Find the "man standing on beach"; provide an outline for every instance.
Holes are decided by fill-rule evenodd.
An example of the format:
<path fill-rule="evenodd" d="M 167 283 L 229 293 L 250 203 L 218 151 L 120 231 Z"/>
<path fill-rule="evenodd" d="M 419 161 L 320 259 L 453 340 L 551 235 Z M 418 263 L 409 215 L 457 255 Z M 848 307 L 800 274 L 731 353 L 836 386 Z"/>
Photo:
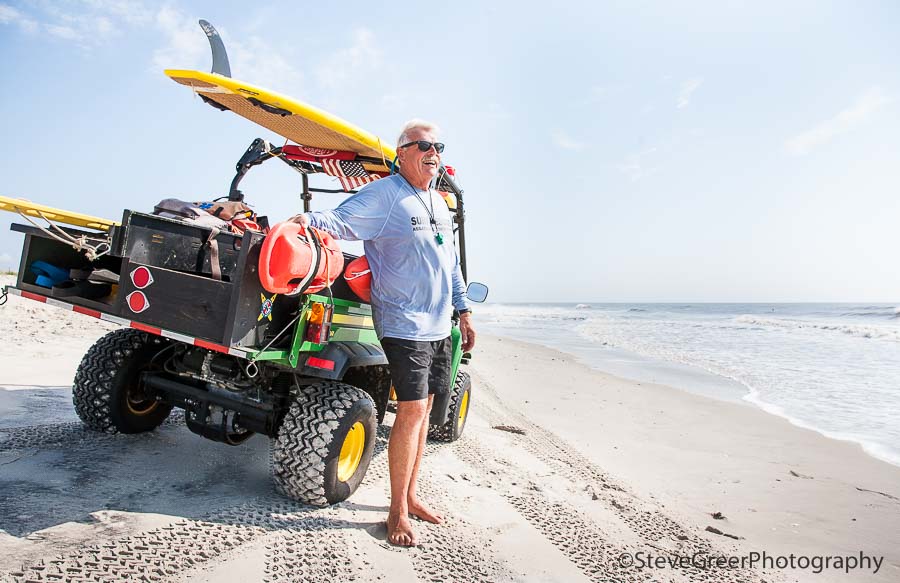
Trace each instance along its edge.
<path fill-rule="evenodd" d="M 475 336 L 453 238 L 451 215 L 444 200 L 430 187 L 440 168 L 443 145 L 437 141 L 438 126 L 421 120 L 412 120 L 405 125 L 398 140 L 399 173 L 369 184 L 334 210 L 301 214 L 290 219 L 304 226 L 312 225 L 344 240 L 362 240 L 372 274 L 371 299 L 375 328 L 386 355 L 398 403 L 388 449 L 391 490 L 391 501 L 387 524 L 389 542 L 402 546 L 415 546 L 419 542 L 409 520 L 409 514 L 439 525 L 443 518 L 417 497 L 417 479 L 426 440 L 434 394 L 449 392 L 451 384 L 451 316 L 454 308 L 459 311 L 463 352 L 474 348 Z"/>

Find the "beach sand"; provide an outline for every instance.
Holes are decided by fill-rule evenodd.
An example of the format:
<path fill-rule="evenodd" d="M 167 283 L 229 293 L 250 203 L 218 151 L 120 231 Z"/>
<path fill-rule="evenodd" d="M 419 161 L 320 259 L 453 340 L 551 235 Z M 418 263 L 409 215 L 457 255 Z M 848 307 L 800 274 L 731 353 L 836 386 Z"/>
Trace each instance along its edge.
<path fill-rule="evenodd" d="M 424 463 L 421 492 L 448 517 L 444 526 L 413 522 L 423 541 L 417 549 L 399 549 L 386 544 L 383 524 L 388 495 L 386 441 L 393 416 L 389 415 L 366 479 L 350 501 L 325 509 L 309 508 L 275 495 L 268 476 L 268 440 L 258 436 L 237 448 L 206 441 L 187 430 L 178 411 L 159 429 L 146 435 L 103 435 L 84 430 L 71 411 L 71 379 L 86 348 L 114 325 L 12 296 L 0 313 L 0 528 L 0 576 L 1 580 L 293 581 L 900 581 L 900 469 L 869 457 L 857 445 L 835 441 L 744 404 L 717 401 L 670 388 L 620 379 L 585 367 L 573 357 L 535 345 L 482 335 L 469 370 L 473 377 L 473 404 L 464 438 L 453 444 L 429 444 Z M 669 564 L 680 557 L 747 556 L 755 552 L 770 555 L 884 557 L 877 575 L 873 569 L 784 569 L 759 566 L 728 569 Z M 623 564 L 647 559 L 649 554 L 667 563 L 654 568 Z"/>

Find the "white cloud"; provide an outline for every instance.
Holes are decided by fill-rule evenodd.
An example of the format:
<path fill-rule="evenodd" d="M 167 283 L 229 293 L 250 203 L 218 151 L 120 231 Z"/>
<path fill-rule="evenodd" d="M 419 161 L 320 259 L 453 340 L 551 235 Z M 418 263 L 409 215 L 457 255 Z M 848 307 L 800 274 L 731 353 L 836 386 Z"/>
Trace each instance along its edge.
<path fill-rule="evenodd" d="M 72 42 L 86 48 L 102 44 L 109 38 L 120 34 L 121 29 L 115 19 L 108 14 L 95 10 L 89 0 L 82 2 L 65 4 L 65 6 L 74 12 L 66 12 L 57 5 L 49 2 L 33 2 L 29 4 L 37 14 L 30 15 L 8 5 L 0 3 L 0 24 L 16 23 L 24 30 L 31 33 L 42 30 L 50 36 L 66 41 Z"/>
<path fill-rule="evenodd" d="M 130 0 L 84 0 L 84 3 L 99 13 L 103 13 L 121 20 L 131 25 L 146 25 L 151 23 L 154 19 L 154 15 L 152 11 L 146 7 L 143 3 Z"/>
<path fill-rule="evenodd" d="M 366 28 L 359 28 L 354 31 L 352 46 L 336 51 L 333 55 L 322 62 L 315 72 L 317 81 L 324 89 L 335 90 L 357 86 L 364 80 L 373 78 L 383 62 L 383 52 L 377 44 L 375 34 Z"/>
<path fill-rule="evenodd" d="M 90 49 L 127 30 L 139 27 L 157 29 L 162 36 L 161 46 L 154 50 L 151 61 L 153 69 L 166 68 L 208 69 L 211 62 L 210 51 L 207 40 L 198 24 L 198 18 L 185 13 L 176 3 L 168 3 L 157 9 L 148 8 L 148 4 L 138 0 L 71 0 L 65 3 L 56 3 L 45 0 L 35 0 L 29 4 L 35 17 L 27 16 L 19 9 L 0 3 L 0 24 L 15 24 L 33 31 L 40 29 L 51 36 Z M 304 88 L 302 73 L 291 64 L 296 61 L 260 36 L 252 36 L 240 42 L 228 39 L 227 31 L 221 30 L 236 76 L 252 77 L 253 82 L 288 93 L 292 91 L 296 94 Z M 356 69 L 346 71 L 347 80 L 356 83 L 375 57 L 380 63 L 380 53 L 374 45 L 372 32 L 361 29 L 356 33 L 354 45 L 335 56 Z"/>
<path fill-rule="evenodd" d="M 121 34 L 122 28 L 121 23 L 112 15 L 92 9 L 90 5 L 85 5 L 74 7 L 75 13 L 65 12 L 53 4 L 43 3 L 43 9 L 46 19 L 42 27 L 52 35 L 65 40 L 71 40 L 84 47 L 101 45 L 109 39 Z"/>
<path fill-rule="evenodd" d="M 4 4 L 0 4 L 0 23 L 6 24 L 17 21 L 21 17 L 21 13 L 20 13 L 14 8 L 8 5 Z"/>
<path fill-rule="evenodd" d="M 25 5 L 29 7 L 29 14 L 5 4 L 0 4 L 0 24 L 16 23 L 28 32 L 44 31 L 48 35 L 57 39 L 71 42 L 87 49 L 101 45 L 132 27 L 151 25 L 154 19 L 154 13 L 144 3 L 137 0 L 71 0 L 67 2 L 53 2 L 46 0 L 33 0 Z"/>
<path fill-rule="evenodd" d="M 166 40 L 163 46 L 154 51 L 152 61 L 154 69 L 174 68 L 179 69 L 202 69 L 210 66 L 211 58 L 207 40 L 197 23 L 198 19 L 187 16 L 179 10 L 170 6 L 165 6 L 158 10 L 153 19 L 155 25 L 164 35 Z"/>
<path fill-rule="evenodd" d="M 304 75 L 291 63 L 295 60 L 283 54 L 279 49 L 260 37 L 251 35 L 246 42 L 239 42 L 229 39 L 226 45 L 227 49 L 232 57 L 232 70 L 236 77 L 247 79 L 256 85 L 272 89 L 293 97 L 302 97 L 306 92 L 303 81 Z"/>
<path fill-rule="evenodd" d="M 687 107 L 689 105 L 694 92 L 703 84 L 703 78 L 693 78 L 682 83 L 678 97 L 677 108 L 680 109 Z"/>
<path fill-rule="evenodd" d="M 559 130 L 554 130 L 551 135 L 551 139 L 554 145 L 564 150 L 577 151 L 584 150 L 585 144 L 576 140 L 567 134 Z"/>
<path fill-rule="evenodd" d="M 303 89 L 303 74 L 292 65 L 292 60 L 263 38 L 253 35 L 242 42 L 231 38 L 226 29 L 218 29 L 224 42 L 233 74 L 236 78 L 249 80 L 254 84 L 295 96 Z M 154 70 L 170 68 L 209 70 L 211 63 L 211 54 L 207 38 L 198 24 L 198 18 L 186 14 L 170 5 L 158 10 L 154 18 L 156 26 L 164 35 L 166 40 L 163 46 L 154 51 L 152 62 Z"/>
<path fill-rule="evenodd" d="M 627 156 L 622 164 L 619 165 L 619 170 L 629 176 L 633 183 L 639 180 L 656 172 L 656 168 L 647 168 L 644 159 L 658 150 L 658 147 L 651 147 L 638 153 Z"/>
<path fill-rule="evenodd" d="M 880 109 L 894 100 L 884 93 L 881 88 L 876 86 L 869 89 L 859 96 L 854 104 L 838 113 L 834 116 L 787 140 L 784 146 L 785 151 L 792 155 L 804 155 L 808 153 L 814 148 L 830 141 L 836 137 L 852 130 L 864 122 Z"/>
<path fill-rule="evenodd" d="M 96 16 L 86 20 L 87 28 L 97 33 L 101 36 L 107 36 L 118 33 L 118 30 L 110 19 L 104 16 Z"/>
<path fill-rule="evenodd" d="M 45 24 L 44 29 L 51 35 L 64 40 L 69 40 L 78 41 L 82 39 L 82 35 L 77 32 L 72 28 L 68 26 L 51 24 Z"/>
<path fill-rule="evenodd" d="M 5 4 L 0 4 L 0 24 L 13 24 L 17 25 L 23 30 L 30 33 L 36 31 L 38 27 L 38 23 L 15 8 Z"/>

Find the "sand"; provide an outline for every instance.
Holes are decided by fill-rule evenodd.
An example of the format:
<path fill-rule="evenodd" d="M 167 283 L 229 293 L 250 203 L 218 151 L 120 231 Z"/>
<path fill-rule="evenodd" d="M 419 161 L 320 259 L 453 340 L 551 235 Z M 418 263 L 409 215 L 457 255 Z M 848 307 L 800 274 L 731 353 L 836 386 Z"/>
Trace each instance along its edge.
<path fill-rule="evenodd" d="M 413 550 L 388 546 L 382 524 L 387 504 L 386 442 L 392 415 L 381 429 L 376 454 L 363 485 L 349 501 L 326 509 L 309 508 L 274 494 L 268 475 L 268 440 L 258 435 L 237 448 L 210 442 L 189 432 L 177 412 L 154 433 L 130 436 L 97 434 L 83 429 L 72 411 L 70 383 L 82 355 L 95 340 L 115 327 L 96 320 L 12 296 L 0 314 L 0 539 L 0 579 L 15 581 L 559 581 L 900 581 L 900 469 L 867 456 L 858 446 L 828 439 L 747 405 L 717 401 L 670 388 L 620 379 L 588 368 L 570 356 L 533 345 L 482 335 L 469 371 L 473 377 L 473 405 L 464 437 L 454 444 L 428 444 L 421 490 L 449 519 L 441 526 L 415 522 L 423 543 Z M 838 569 L 790 568 L 746 563 L 754 552 L 771 557 L 795 555 L 795 568 L 805 557 L 884 557 L 878 569 Z M 746 557 L 743 568 L 702 568 L 701 560 L 712 556 Z M 647 562 L 649 555 L 661 562 L 653 567 L 627 563 Z"/>

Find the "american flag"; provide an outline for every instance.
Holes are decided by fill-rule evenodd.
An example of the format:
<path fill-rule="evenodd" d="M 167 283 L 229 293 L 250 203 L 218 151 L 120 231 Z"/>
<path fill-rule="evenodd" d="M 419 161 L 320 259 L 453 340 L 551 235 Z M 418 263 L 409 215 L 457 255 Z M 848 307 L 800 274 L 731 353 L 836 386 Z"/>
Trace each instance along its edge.
<path fill-rule="evenodd" d="M 320 162 L 326 174 L 337 177 L 345 191 L 349 191 L 353 189 L 358 188 L 378 178 L 378 175 L 371 175 L 363 166 L 360 162 L 329 159 L 321 159 Z"/>

